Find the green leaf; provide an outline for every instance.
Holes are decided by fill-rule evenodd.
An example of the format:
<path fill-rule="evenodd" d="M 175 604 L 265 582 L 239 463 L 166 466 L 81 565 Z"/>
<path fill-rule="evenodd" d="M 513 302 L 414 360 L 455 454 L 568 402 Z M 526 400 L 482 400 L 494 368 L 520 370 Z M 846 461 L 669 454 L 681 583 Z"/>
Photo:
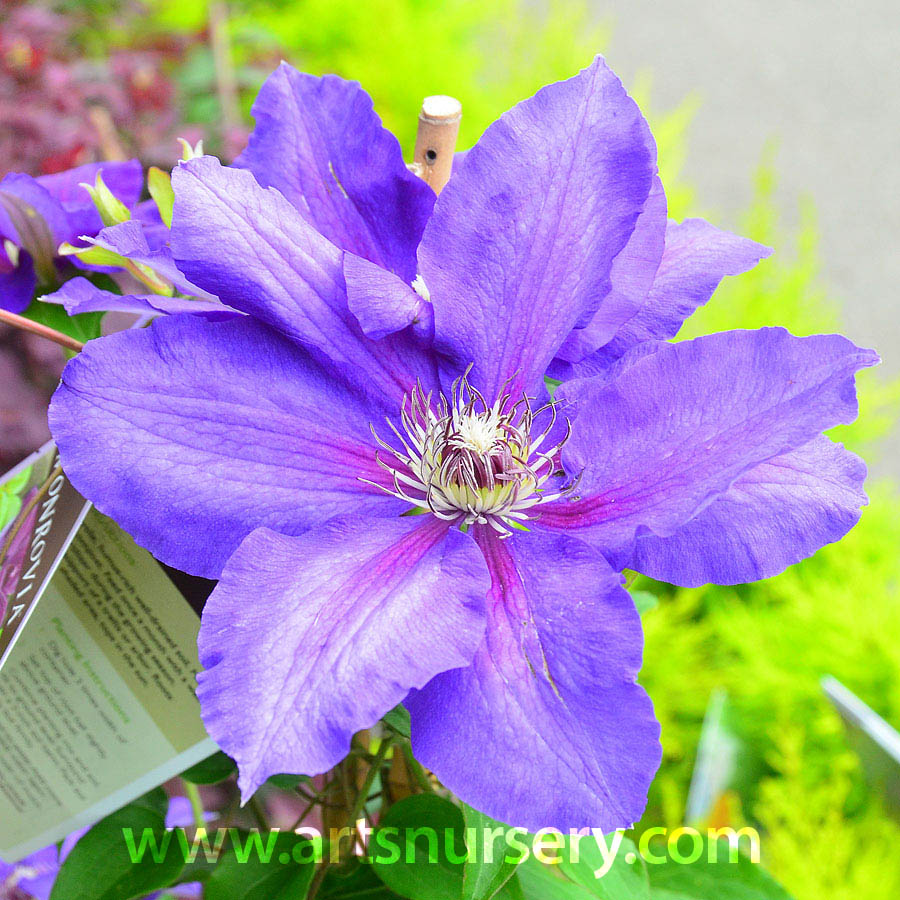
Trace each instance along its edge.
<path fill-rule="evenodd" d="M 491 837 L 499 831 L 504 835 L 512 829 L 496 821 L 471 807 L 462 804 L 465 828 L 465 840 L 470 851 L 471 860 L 465 863 L 463 873 L 463 886 L 461 900 L 491 900 L 511 879 L 515 872 L 517 865 L 513 858 L 507 851 L 508 843 L 504 840 L 498 852 L 492 853 L 491 861 L 487 860 L 484 850 L 486 832 L 490 831 Z M 471 839 L 475 839 L 475 846 L 469 846 Z M 493 839 L 490 840 L 491 846 L 496 849 Z"/>
<path fill-rule="evenodd" d="M 271 775 L 266 783 L 271 786 L 284 791 L 290 791 L 295 789 L 301 784 L 312 784 L 312 779 L 308 776 L 304 775 L 284 774 Z"/>
<path fill-rule="evenodd" d="M 86 183 L 81 184 L 89 193 L 104 225 L 108 227 L 131 220 L 131 212 L 112 192 L 104 182 L 102 176 L 102 172 L 98 171 L 93 185 Z"/>
<path fill-rule="evenodd" d="M 401 703 L 383 717 L 383 721 L 396 731 L 405 737 L 410 737 L 410 716 L 408 711 Z"/>
<path fill-rule="evenodd" d="M 230 832 L 231 844 L 205 883 L 204 894 L 205 900 L 299 900 L 304 900 L 315 870 L 314 847 L 310 839 L 290 832 L 244 833 L 235 831 Z"/>
<path fill-rule="evenodd" d="M 658 604 L 658 597 L 650 592 L 638 590 L 630 592 L 632 598 L 638 611 L 641 616 L 655 608 Z"/>
<path fill-rule="evenodd" d="M 71 337 L 83 342 L 100 337 L 103 312 L 92 312 L 69 316 L 62 305 L 36 300 L 31 303 L 24 315 L 33 321 L 43 324 Z"/>
<path fill-rule="evenodd" d="M 158 207 L 161 219 L 167 228 L 171 228 L 174 203 L 174 194 L 170 175 L 157 167 L 153 166 L 148 169 L 148 191 Z"/>
<path fill-rule="evenodd" d="M 757 864 L 743 854 L 732 851 L 727 840 L 709 841 L 698 834 L 695 845 L 687 846 L 685 841 L 680 844 L 680 856 L 673 858 L 671 851 L 665 855 L 665 861 L 655 864 L 649 861 L 647 867 L 654 900 L 792 900 L 791 895 Z M 688 862 L 697 852 L 702 843 L 702 848 L 696 861 Z"/>
<path fill-rule="evenodd" d="M 460 900 L 463 883 L 463 868 L 467 850 L 463 837 L 463 814 L 451 801 L 432 794 L 422 794 L 405 798 L 390 808 L 372 835 L 369 851 L 374 871 L 388 887 L 409 900 Z"/>
<path fill-rule="evenodd" d="M 643 861 L 632 841 L 615 833 L 600 838 L 607 849 L 605 855 L 593 833 L 578 838 L 577 857 L 571 845 L 571 838 L 567 838 L 567 846 L 561 852 L 560 871 L 574 882 L 588 889 L 592 896 L 606 900 L 650 900 L 650 885 Z M 609 856 L 614 853 L 614 857 L 610 863 Z"/>
<path fill-rule="evenodd" d="M 329 868 L 316 899 L 321 900 L 395 900 L 400 896 L 389 889 L 377 876 L 370 866 L 357 863 L 349 872 L 345 869 Z"/>
<path fill-rule="evenodd" d="M 482 893 L 474 893 L 471 879 L 479 877 L 474 873 L 469 875 L 470 887 L 466 886 L 466 869 L 485 857 L 483 827 L 493 821 L 482 816 L 479 824 L 470 819 L 467 823 L 461 810 L 450 801 L 433 794 L 422 794 L 405 798 L 390 808 L 373 833 L 369 846 L 372 868 L 386 885 L 398 894 L 411 900 L 454 900 L 491 897 L 500 900 L 524 900 L 516 882 L 510 879 L 516 864 L 507 868 L 504 857 L 521 855 L 511 852 L 506 840 L 497 840 L 498 835 L 487 836 L 493 840 L 493 853 L 503 861 L 498 867 L 491 863 L 486 870 Z M 476 830 L 471 837 L 474 845 L 466 846 L 467 826 Z M 507 833 L 513 830 L 496 824 Z"/>
<path fill-rule="evenodd" d="M 168 801 L 165 792 L 160 788 L 111 815 L 90 829 L 77 843 L 63 864 L 52 890 L 51 900 L 129 900 L 169 886 L 176 880 L 184 865 L 184 858 L 178 843 L 164 825 Z"/>
<path fill-rule="evenodd" d="M 235 773 L 237 769 L 235 762 L 223 752 L 219 751 L 212 756 L 185 771 L 181 775 L 182 779 L 196 785 L 211 785 L 219 783 L 225 780 Z"/>
<path fill-rule="evenodd" d="M 544 864 L 531 856 L 517 868 L 517 879 L 525 900 L 595 900 L 596 895 L 582 886 L 572 882 L 561 873 L 558 865 Z"/>

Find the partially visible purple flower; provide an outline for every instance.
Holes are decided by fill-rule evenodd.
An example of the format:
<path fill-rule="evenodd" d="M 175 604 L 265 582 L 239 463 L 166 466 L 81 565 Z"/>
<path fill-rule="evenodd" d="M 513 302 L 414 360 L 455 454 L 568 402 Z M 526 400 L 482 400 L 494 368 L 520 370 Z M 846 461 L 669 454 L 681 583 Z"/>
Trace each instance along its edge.
<path fill-rule="evenodd" d="M 438 199 L 408 175 L 397 142 L 385 132 L 358 85 L 279 68 L 256 102 L 257 130 L 237 169 L 202 157 L 174 172 L 173 257 L 185 277 L 244 315 L 223 322 L 179 314 L 93 343 L 68 365 L 50 413 L 65 469 L 77 488 L 167 564 L 220 580 L 203 613 L 200 699 L 209 732 L 238 763 L 245 798 L 276 772 L 321 773 L 346 755 L 351 737 L 403 700 L 410 710 L 415 755 L 464 800 L 496 818 L 530 827 L 624 827 L 639 818 L 661 753 L 650 700 L 636 682 L 642 651 L 640 620 L 619 573 L 628 566 L 676 583 L 734 582 L 771 575 L 849 530 L 865 501 L 863 463 L 821 433 L 856 416 L 854 373 L 878 358 L 837 335 L 796 338 L 779 328 L 726 332 L 675 345 L 666 341 L 723 276 L 751 267 L 767 250 L 701 222 L 667 223 L 652 135 L 635 104 L 600 58 L 576 77 L 545 88 L 501 117 L 469 152 Z M 548 373 L 563 381 L 552 404 L 542 407 Z"/>
<path fill-rule="evenodd" d="M 37 852 L 14 864 L 8 864 L 0 860 L 0 900 L 49 900 L 53 887 L 62 865 L 76 844 L 89 829 L 85 827 L 67 836 L 59 846 L 53 845 Z M 190 804 L 185 797 L 173 797 L 170 802 L 166 818 L 166 828 L 188 828 L 194 822 Z M 198 883 L 185 883 L 174 889 L 178 898 L 202 897 L 202 886 Z M 161 896 L 158 892 L 149 896 L 147 900 Z"/>
<path fill-rule="evenodd" d="M 143 177 L 139 160 L 125 162 L 92 163 L 56 174 L 36 177 L 15 173 L 6 175 L 0 182 L 0 308 L 20 313 L 30 304 L 38 285 L 53 286 L 58 282 L 60 267 L 67 265 L 69 261 L 58 254 L 60 244 L 77 242 L 82 235 L 93 236 L 102 230 L 103 223 L 90 195 L 81 183 L 93 184 L 98 173 L 115 196 L 130 208 L 139 200 Z"/>

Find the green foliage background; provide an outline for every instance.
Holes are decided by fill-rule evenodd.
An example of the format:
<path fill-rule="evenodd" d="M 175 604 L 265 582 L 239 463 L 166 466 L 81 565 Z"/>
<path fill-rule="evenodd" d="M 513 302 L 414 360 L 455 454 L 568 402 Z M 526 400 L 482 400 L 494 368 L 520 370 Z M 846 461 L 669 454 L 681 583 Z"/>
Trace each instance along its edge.
<path fill-rule="evenodd" d="M 819 678 L 827 672 L 838 677 L 896 726 L 900 726 L 900 502 L 892 484 L 870 484 L 871 504 L 850 537 L 772 580 L 744 587 L 685 590 L 657 584 L 640 584 L 663 599 L 646 617 L 646 657 L 642 680 L 653 697 L 661 723 L 665 757 L 644 823 L 680 825 L 704 711 L 712 689 L 725 686 L 730 698 L 731 724 L 743 745 L 741 777 L 732 800 L 733 822 L 750 821 L 764 829 L 763 861 L 799 900 L 900 897 L 900 831 L 865 788 L 858 762 L 847 746 L 840 722 L 820 691 Z M 546 82 L 571 75 L 607 43 L 609 31 L 580 0 L 481 0 L 365 0 L 246 0 L 232 3 L 231 35 L 246 109 L 265 70 L 280 55 L 313 74 L 331 71 L 360 80 L 374 97 L 377 109 L 408 150 L 412 148 L 418 104 L 426 93 L 453 93 L 465 104 L 461 146 L 469 146 L 496 115 Z M 786 235 L 773 199 L 775 168 L 767 157 L 756 174 L 735 172 L 735 177 L 755 178 L 756 198 L 738 229 L 778 251 L 753 272 L 727 282 L 685 328 L 682 337 L 729 328 L 781 323 L 799 334 L 840 329 L 840 308 L 820 278 L 814 206 L 804 202 L 801 229 Z M 698 208 L 692 190 L 680 177 L 694 103 L 659 113 L 654 110 L 649 82 L 631 86 L 651 120 L 659 144 L 661 168 L 673 217 L 716 213 Z M 896 421 L 899 390 L 868 371 L 860 378 L 861 420 L 833 435 L 871 459 L 879 436 Z M 182 87 L 198 118 L 216 119 L 215 99 L 208 90 L 212 62 L 200 51 L 182 67 Z M 161 30 L 199 31 L 207 18 L 206 4 L 161 0 L 152 4 L 154 25 Z"/>

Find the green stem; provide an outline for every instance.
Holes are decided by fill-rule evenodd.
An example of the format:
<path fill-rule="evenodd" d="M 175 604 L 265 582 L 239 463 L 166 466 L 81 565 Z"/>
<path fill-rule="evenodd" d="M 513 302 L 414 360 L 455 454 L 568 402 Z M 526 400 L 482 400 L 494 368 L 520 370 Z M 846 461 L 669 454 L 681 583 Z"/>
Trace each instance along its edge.
<path fill-rule="evenodd" d="M 192 810 L 195 827 L 198 829 L 205 829 L 206 825 L 205 812 L 203 803 L 198 786 L 182 779 L 185 795 L 190 803 Z"/>
<path fill-rule="evenodd" d="M 410 771 L 418 784 L 426 792 L 433 793 L 435 789 L 421 765 L 415 758 L 412 752 L 410 743 L 404 740 L 400 745 L 403 754 L 407 765 Z"/>
<path fill-rule="evenodd" d="M 269 827 L 263 808 L 257 796 L 252 796 L 248 803 L 248 806 L 253 815 L 258 827 L 262 832 L 266 832 Z"/>
<path fill-rule="evenodd" d="M 348 822 L 348 827 L 353 828 L 364 809 L 376 777 L 381 770 L 388 752 L 393 744 L 393 739 L 390 735 L 382 739 L 380 747 L 368 771 L 351 810 Z"/>

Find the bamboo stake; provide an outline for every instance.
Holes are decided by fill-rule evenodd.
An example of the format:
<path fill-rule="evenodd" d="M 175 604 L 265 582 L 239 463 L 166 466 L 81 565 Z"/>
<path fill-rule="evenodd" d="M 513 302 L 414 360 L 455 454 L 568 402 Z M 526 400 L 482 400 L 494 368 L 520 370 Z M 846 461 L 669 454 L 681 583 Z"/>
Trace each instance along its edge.
<path fill-rule="evenodd" d="M 462 107 L 459 101 L 452 97 L 443 95 L 425 97 L 418 119 L 418 129 L 415 147 L 413 171 L 422 178 L 439 194 L 450 178 L 454 153 L 458 136 L 462 112 Z"/>
<path fill-rule="evenodd" d="M 70 350 L 78 352 L 83 349 L 84 343 L 47 326 L 36 322 L 22 316 L 0 309 L 0 320 L 12 326 L 35 334 L 39 336 L 50 340 Z"/>

